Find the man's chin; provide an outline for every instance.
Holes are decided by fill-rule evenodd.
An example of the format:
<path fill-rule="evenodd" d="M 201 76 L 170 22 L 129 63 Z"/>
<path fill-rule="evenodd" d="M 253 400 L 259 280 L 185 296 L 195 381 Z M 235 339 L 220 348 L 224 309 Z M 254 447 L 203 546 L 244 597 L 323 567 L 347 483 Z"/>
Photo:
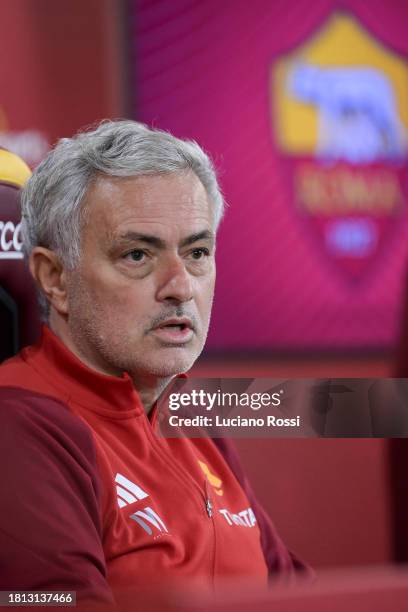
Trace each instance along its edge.
<path fill-rule="evenodd" d="M 171 377 L 176 376 L 189 370 L 192 366 L 198 357 L 197 351 L 191 351 L 184 348 L 171 346 L 173 347 L 162 347 L 158 355 L 153 358 L 148 365 L 149 370 L 151 374 L 162 377 Z"/>

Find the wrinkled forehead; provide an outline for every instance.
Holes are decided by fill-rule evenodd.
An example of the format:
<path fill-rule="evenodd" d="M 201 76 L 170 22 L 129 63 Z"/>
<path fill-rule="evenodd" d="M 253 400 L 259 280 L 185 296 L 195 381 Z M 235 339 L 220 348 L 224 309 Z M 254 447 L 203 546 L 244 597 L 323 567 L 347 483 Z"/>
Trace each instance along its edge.
<path fill-rule="evenodd" d="M 198 177 L 192 172 L 123 178 L 100 175 L 93 182 L 89 188 L 84 201 L 86 212 L 83 239 L 96 234 L 109 238 L 115 237 L 130 229 L 143 231 L 147 229 L 164 235 L 177 228 L 180 234 L 206 230 L 215 233 L 215 214 L 214 207 Z"/>

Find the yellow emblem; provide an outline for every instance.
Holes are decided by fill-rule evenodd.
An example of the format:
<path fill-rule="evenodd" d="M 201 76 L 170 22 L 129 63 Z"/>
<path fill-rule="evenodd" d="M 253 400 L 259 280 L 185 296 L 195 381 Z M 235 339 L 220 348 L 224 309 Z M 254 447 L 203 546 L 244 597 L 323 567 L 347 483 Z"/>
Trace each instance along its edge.
<path fill-rule="evenodd" d="M 408 125 L 408 69 L 405 61 L 378 41 L 351 16 L 338 13 L 333 15 L 322 29 L 304 44 L 279 59 L 273 66 L 270 82 L 274 131 L 281 151 L 295 156 L 324 154 L 325 145 L 331 151 L 340 137 L 346 138 L 349 133 L 356 134 L 357 128 L 372 136 L 366 147 L 382 156 L 388 146 L 400 147 L 402 154 L 406 153 Z M 380 137 L 386 137 L 382 151 Z M 342 114 L 333 115 L 340 108 Z M 374 124 L 370 128 L 369 121 Z"/>
<path fill-rule="evenodd" d="M 198 463 L 200 467 L 207 479 L 210 484 L 214 489 L 215 493 L 219 496 L 223 496 L 222 484 L 222 480 L 210 471 L 210 470 L 206 463 L 199 460 L 198 459 Z"/>

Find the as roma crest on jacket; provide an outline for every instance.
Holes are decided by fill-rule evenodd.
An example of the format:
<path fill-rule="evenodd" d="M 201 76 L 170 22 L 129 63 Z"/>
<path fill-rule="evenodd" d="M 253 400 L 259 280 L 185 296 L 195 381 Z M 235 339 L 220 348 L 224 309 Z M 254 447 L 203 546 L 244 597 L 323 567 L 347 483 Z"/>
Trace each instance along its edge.
<path fill-rule="evenodd" d="M 292 198 L 301 219 L 322 251 L 322 257 L 328 257 L 353 280 L 361 279 L 398 229 L 400 217 L 406 213 L 408 166 L 408 62 L 375 38 L 354 17 L 336 12 L 305 43 L 273 62 L 270 78 L 272 130 L 287 177 L 292 186 Z"/>

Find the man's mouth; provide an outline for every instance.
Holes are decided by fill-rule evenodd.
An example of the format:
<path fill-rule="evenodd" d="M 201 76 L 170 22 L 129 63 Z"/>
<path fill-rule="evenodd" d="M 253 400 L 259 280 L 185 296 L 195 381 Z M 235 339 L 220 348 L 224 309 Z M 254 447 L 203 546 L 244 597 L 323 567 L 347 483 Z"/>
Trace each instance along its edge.
<path fill-rule="evenodd" d="M 155 335 L 165 342 L 171 344 L 184 344 L 192 339 L 194 332 L 193 325 L 190 319 L 186 318 L 179 319 L 173 318 L 162 322 L 152 330 Z"/>

